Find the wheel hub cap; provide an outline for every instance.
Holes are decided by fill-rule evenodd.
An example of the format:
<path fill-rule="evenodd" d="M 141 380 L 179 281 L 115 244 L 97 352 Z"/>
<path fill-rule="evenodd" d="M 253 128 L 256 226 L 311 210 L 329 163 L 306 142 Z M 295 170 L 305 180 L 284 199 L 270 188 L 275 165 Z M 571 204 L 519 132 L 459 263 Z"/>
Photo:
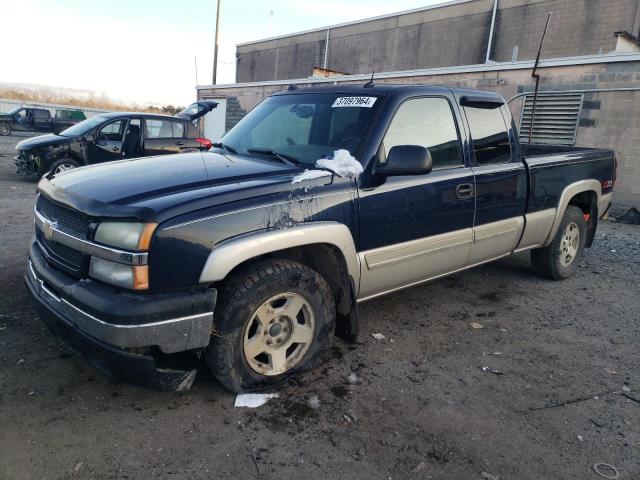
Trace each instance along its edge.
<path fill-rule="evenodd" d="M 312 306 L 308 300 L 298 293 L 286 292 L 267 299 L 255 312 L 245 328 L 243 339 L 243 351 L 246 361 L 253 370 L 264 375 L 279 375 L 295 367 L 302 359 L 313 341 L 315 334 L 315 318 Z"/>
<path fill-rule="evenodd" d="M 577 224 L 573 222 L 567 225 L 560 243 L 560 263 L 565 267 L 571 264 L 575 259 L 578 253 L 580 234 L 579 228 Z"/>
<path fill-rule="evenodd" d="M 275 337 L 279 336 L 282 332 L 283 328 L 281 324 L 277 323 L 272 325 L 269 330 L 269 334 L 271 337 Z"/>

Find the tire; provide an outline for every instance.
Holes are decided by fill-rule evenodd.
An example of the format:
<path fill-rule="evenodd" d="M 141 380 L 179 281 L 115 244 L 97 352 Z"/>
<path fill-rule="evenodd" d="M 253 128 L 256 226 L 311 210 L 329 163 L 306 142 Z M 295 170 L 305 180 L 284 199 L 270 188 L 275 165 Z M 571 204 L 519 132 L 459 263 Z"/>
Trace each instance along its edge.
<path fill-rule="evenodd" d="M 48 170 L 48 171 L 53 172 L 54 176 L 62 172 L 80 167 L 80 163 L 75 160 L 68 158 L 63 158 L 54 162 Z"/>
<path fill-rule="evenodd" d="M 294 373 L 311 369 L 320 364 L 322 353 L 329 349 L 335 328 L 335 307 L 332 292 L 323 277 L 315 271 L 297 262 L 281 259 L 267 259 L 250 264 L 238 271 L 224 284 L 219 296 L 220 301 L 216 309 L 213 334 L 205 356 L 207 364 L 221 384 L 233 392 L 257 391 L 276 386 Z M 309 341 L 295 343 L 296 339 Z"/>
<path fill-rule="evenodd" d="M 0 136 L 7 136 L 11 134 L 12 130 L 12 128 L 10 124 L 6 122 L 1 122 L 0 125 Z"/>
<path fill-rule="evenodd" d="M 575 273 L 584 253 L 587 228 L 583 213 L 577 206 L 569 205 L 565 212 L 557 232 L 550 245 L 539 249 L 531 250 L 531 260 L 534 271 L 547 278 L 558 280 L 566 279 Z"/>

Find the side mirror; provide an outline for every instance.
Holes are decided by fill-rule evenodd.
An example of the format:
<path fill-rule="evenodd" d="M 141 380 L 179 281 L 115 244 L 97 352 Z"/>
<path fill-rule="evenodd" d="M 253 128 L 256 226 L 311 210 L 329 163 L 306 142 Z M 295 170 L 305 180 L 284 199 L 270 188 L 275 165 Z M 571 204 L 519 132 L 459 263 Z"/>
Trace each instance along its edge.
<path fill-rule="evenodd" d="M 376 165 L 375 174 L 389 176 L 418 175 L 430 173 L 432 169 L 432 159 L 429 150 L 425 147 L 414 145 L 399 145 L 391 148 L 387 157 L 386 162 Z"/>

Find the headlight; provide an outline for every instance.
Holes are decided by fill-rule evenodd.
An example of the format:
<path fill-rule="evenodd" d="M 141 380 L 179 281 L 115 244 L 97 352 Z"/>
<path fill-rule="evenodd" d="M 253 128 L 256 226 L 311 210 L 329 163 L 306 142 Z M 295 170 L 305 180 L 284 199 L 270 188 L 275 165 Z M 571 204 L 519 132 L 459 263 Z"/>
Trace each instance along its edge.
<path fill-rule="evenodd" d="M 125 222 L 103 222 L 99 224 L 94 237 L 94 241 L 110 246 L 131 250 L 148 250 L 150 245 L 151 239 L 157 226 L 157 223 Z"/>
<path fill-rule="evenodd" d="M 148 266 L 131 266 L 105 260 L 96 257 L 92 257 L 90 263 L 89 275 L 98 280 L 114 285 L 129 289 L 140 290 L 148 289 Z"/>

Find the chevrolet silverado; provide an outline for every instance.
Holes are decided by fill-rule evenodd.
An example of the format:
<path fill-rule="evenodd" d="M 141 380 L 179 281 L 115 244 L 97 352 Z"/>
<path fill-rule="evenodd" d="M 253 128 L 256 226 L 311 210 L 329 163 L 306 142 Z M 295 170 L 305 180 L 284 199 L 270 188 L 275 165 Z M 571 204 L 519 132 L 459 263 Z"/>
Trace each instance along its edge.
<path fill-rule="evenodd" d="M 46 176 L 39 183 L 35 212 L 35 236 L 31 242 L 26 282 L 41 318 L 66 346 L 103 370 L 123 380 L 166 390 L 188 389 L 197 371 L 188 359 L 204 360 L 222 385 L 237 392 L 271 388 L 289 376 L 317 365 L 335 335 L 353 341 L 358 331 L 358 303 L 520 252 L 529 250 L 534 271 L 550 279 L 563 279 L 575 273 L 586 248 L 593 243 L 597 224 L 609 206 L 616 174 L 615 154 L 609 150 L 561 146 L 520 144 L 514 123 L 503 98 L 493 93 L 434 86 L 366 85 L 286 90 L 265 99 L 208 151 L 113 162 Z"/>

